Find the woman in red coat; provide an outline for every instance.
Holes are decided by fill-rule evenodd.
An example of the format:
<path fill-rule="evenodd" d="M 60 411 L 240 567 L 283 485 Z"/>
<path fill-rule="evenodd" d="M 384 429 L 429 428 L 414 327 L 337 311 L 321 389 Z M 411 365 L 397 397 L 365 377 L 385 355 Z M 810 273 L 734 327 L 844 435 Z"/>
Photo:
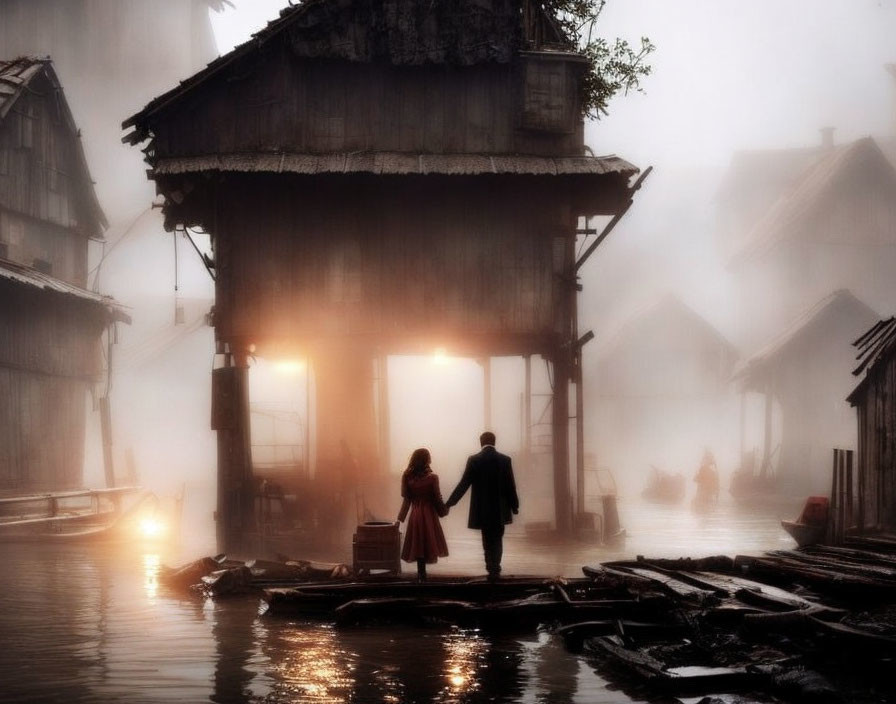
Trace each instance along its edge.
<path fill-rule="evenodd" d="M 448 510 L 441 497 L 438 478 L 430 466 L 431 459 L 429 451 L 423 447 L 412 452 L 407 468 L 402 476 L 402 491 L 403 503 L 397 519 L 403 523 L 410 510 L 401 557 L 405 562 L 416 562 L 420 581 L 426 581 L 426 564 L 436 563 L 439 557 L 446 557 L 448 553 L 447 545 L 440 524 L 439 517 L 447 515 Z"/>

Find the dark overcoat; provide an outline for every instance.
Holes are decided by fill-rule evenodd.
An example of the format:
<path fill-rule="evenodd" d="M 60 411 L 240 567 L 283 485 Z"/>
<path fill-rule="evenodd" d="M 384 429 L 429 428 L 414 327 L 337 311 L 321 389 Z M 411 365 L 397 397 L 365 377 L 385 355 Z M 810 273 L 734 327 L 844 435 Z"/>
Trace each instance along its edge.
<path fill-rule="evenodd" d="M 469 457 L 462 478 L 446 503 L 449 507 L 457 503 L 471 487 L 471 496 L 468 523 L 469 528 L 478 529 L 512 523 L 512 514 L 519 511 L 519 502 L 510 457 L 498 452 L 493 446 L 485 446 L 480 452 Z"/>

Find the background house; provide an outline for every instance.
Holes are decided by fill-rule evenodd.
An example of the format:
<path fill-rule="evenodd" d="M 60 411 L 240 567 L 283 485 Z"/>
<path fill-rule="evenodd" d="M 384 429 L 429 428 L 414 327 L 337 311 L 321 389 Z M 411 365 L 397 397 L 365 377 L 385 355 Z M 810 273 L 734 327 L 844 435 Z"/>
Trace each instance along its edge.
<path fill-rule="evenodd" d="M 731 466 L 735 459 L 731 454 L 736 430 L 736 400 L 730 378 L 738 355 L 731 343 L 703 318 L 674 295 L 667 295 L 662 300 L 631 319 L 599 349 L 594 351 L 595 358 L 588 384 L 588 402 L 597 404 L 596 423 L 591 426 L 595 432 L 597 463 L 613 470 L 619 482 L 640 491 L 652 464 L 665 471 L 683 472 L 688 475 L 696 471 L 705 448 L 709 448 L 719 454 L 720 466 Z"/>
<path fill-rule="evenodd" d="M 757 451 L 757 470 L 777 476 L 779 489 L 792 494 L 823 493 L 829 491 L 831 452 L 834 447 L 849 449 L 855 446 L 855 424 L 845 399 L 853 381 L 847 372 L 855 355 L 849 342 L 859 336 L 877 317 L 873 310 L 847 290 L 839 290 L 824 299 L 793 322 L 788 329 L 747 360 L 738 373 L 744 391 L 762 394 L 765 398 L 751 424 L 755 431 L 751 436 Z"/>
<path fill-rule="evenodd" d="M 60 490 L 81 486 L 88 392 L 94 393 L 102 375 L 99 343 L 104 329 L 115 320 L 126 319 L 110 299 L 86 290 L 88 239 L 101 239 L 106 220 L 96 200 L 77 128 L 50 61 L 22 58 L 0 62 L 0 301 L 0 443 L 0 491 Z"/>

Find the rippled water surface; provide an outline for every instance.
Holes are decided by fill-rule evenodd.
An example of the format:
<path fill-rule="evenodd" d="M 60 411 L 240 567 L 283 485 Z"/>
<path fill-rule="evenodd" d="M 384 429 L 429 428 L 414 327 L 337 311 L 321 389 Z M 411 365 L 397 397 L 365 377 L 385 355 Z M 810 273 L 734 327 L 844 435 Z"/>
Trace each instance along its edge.
<path fill-rule="evenodd" d="M 3 568 L 0 572 L 0 701 L 244 702 L 626 702 L 632 699 L 608 686 L 586 661 L 566 652 L 561 642 L 544 633 L 499 636 L 463 629 L 394 627 L 337 629 L 328 624 L 298 622 L 261 614 L 261 602 L 255 598 L 234 598 L 217 602 L 166 591 L 157 581 L 160 564 L 184 558 L 147 551 L 64 545 L 0 544 Z M 793 545 L 779 527 L 778 518 L 794 515 L 799 505 L 724 506 L 702 515 L 686 509 L 622 504 L 619 511 L 630 536 L 623 547 L 612 551 L 581 543 L 570 547 L 528 543 L 517 533 L 506 538 L 505 572 L 580 575 L 581 565 L 638 554 L 669 556 L 748 552 Z M 448 524 L 451 557 L 431 571 L 482 574 L 481 550 L 476 533 Z"/>

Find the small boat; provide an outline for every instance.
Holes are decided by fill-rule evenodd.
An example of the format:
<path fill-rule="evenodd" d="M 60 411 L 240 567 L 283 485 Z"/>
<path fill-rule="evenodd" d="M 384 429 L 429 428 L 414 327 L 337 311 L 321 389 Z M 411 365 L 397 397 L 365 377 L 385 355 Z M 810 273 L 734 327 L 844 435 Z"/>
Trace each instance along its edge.
<path fill-rule="evenodd" d="M 642 497 L 650 502 L 674 504 L 681 502 L 685 494 L 685 478 L 681 473 L 671 474 L 651 465 L 652 472 L 646 487 L 642 492 Z"/>
<path fill-rule="evenodd" d="M 131 542 L 135 540 L 157 540 L 170 537 L 172 527 L 176 526 L 176 517 L 165 516 L 159 498 L 154 494 L 133 486 L 107 489 L 60 492 L 0 497 L 0 541 L 29 541 L 82 543 Z"/>
<path fill-rule="evenodd" d="M 827 525 L 829 506 L 829 501 L 827 497 L 815 496 L 809 496 L 799 518 L 795 521 L 781 520 L 782 526 L 797 543 L 798 547 L 803 547 L 817 544 L 823 541 Z"/>
<path fill-rule="evenodd" d="M 824 526 L 811 525 L 802 523 L 795 521 L 782 520 L 781 525 L 796 542 L 799 547 L 804 547 L 820 543 L 823 539 L 825 530 Z"/>

